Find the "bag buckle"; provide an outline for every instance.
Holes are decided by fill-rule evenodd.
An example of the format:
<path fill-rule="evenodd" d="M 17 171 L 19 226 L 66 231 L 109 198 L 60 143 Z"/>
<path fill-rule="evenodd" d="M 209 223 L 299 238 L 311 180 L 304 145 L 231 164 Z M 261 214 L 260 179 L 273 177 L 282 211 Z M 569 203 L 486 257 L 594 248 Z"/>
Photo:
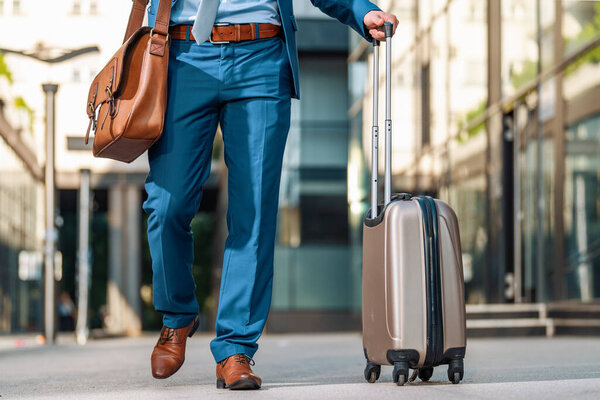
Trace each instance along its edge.
<path fill-rule="evenodd" d="M 97 118 L 96 111 L 98 108 L 91 100 L 88 104 L 88 106 L 92 114 L 92 115 L 89 116 L 89 122 L 87 130 L 85 137 L 85 141 L 84 139 L 86 146 L 88 143 L 89 135 L 91 130 L 95 132 L 96 132 L 97 128 L 98 119 Z"/>
<path fill-rule="evenodd" d="M 157 32 L 157 34 L 159 34 L 165 36 L 166 36 L 166 41 L 167 43 L 170 39 L 170 34 L 168 33 L 165 35 L 162 34 Z M 151 28 L 150 34 L 150 38 L 152 38 L 154 34 L 154 28 Z"/>
<path fill-rule="evenodd" d="M 213 40 L 213 32 L 211 28 L 211 31 L 209 35 L 209 42 L 212 44 L 228 44 L 232 41 L 226 41 L 228 40 L 222 41 L 217 41 Z M 225 22 L 218 22 L 220 23 L 216 23 L 212 26 L 232 26 L 233 24 Z"/>

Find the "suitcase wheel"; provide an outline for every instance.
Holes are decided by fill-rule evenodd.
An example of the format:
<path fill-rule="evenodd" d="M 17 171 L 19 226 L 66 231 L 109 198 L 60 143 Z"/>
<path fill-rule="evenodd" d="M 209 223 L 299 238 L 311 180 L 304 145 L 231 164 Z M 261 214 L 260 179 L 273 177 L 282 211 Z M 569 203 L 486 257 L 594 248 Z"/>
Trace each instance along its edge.
<path fill-rule="evenodd" d="M 426 382 L 432 377 L 433 373 L 433 367 L 428 367 L 430 368 L 420 368 L 418 372 L 418 377 L 419 377 L 421 381 Z"/>
<path fill-rule="evenodd" d="M 458 384 L 460 381 L 460 374 L 459 372 L 455 372 L 452 379 L 451 380 L 453 384 Z"/>
<path fill-rule="evenodd" d="M 399 386 L 403 386 L 408 380 L 409 364 L 405 360 L 400 362 L 395 362 L 393 372 L 393 381 Z"/>
<path fill-rule="evenodd" d="M 463 379 L 464 371 L 464 364 L 462 359 L 451 360 L 448 367 L 448 378 L 453 384 L 457 384 Z"/>
<path fill-rule="evenodd" d="M 364 371 L 364 376 L 366 380 L 370 383 L 372 383 L 376 382 L 380 375 L 381 370 L 381 366 L 373 363 L 369 361 L 368 360 Z"/>

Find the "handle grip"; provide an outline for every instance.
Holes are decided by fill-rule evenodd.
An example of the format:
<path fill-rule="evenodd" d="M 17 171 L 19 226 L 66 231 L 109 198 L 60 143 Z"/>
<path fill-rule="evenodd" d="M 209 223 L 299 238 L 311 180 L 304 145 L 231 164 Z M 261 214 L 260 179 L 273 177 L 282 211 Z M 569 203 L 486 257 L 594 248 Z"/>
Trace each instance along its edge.
<path fill-rule="evenodd" d="M 391 38 L 393 33 L 393 23 L 391 22 L 385 22 L 384 25 L 385 33 L 385 37 L 387 38 Z"/>

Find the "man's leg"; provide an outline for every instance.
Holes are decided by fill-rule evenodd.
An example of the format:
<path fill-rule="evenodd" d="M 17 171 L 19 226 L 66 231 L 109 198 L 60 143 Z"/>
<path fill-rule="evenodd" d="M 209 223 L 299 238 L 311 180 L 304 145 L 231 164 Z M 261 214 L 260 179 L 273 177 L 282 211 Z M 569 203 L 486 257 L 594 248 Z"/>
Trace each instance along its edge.
<path fill-rule="evenodd" d="M 280 38 L 255 41 L 230 47 L 231 59 L 224 57 L 232 63 L 227 71 L 231 77 L 222 95 L 225 102 L 222 107 L 220 120 L 225 146 L 225 159 L 228 169 L 228 204 L 227 221 L 229 232 L 226 242 L 216 327 L 217 336 L 210 344 L 215 361 L 219 362 L 234 354 L 244 354 L 252 358 L 257 348 L 256 342 L 261 334 L 270 308 L 273 270 L 273 261 L 279 189 L 283 154 L 290 121 L 290 71 L 284 44 Z"/>
<path fill-rule="evenodd" d="M 198 306 L 194 291 L 195 284 L 191 270 L 193 259 L 193 240 L 190 224 L 199 207 L 202 193 L 202 186 L 209 174 L 213 140 L 218 121 L 218 92 L 219 84 L 214 74 L 218 69 L 218 53 L 211 47 L 202 50 L 195 43 L 174 40 L 170 48 L 168 101 L 162 137 L 148 151 L 150 170 L 145 185 L 148 196 L 142 207 L 148 214 L 148 237 L 153 269 L 153 302 L 156 310 L 163 313 L 163 329 L 151 357 L 152 374 L 157 378 L 165 378 L 176 372 L 184 361 L 186 337 L 194 333 L 197 325 Z"/>
<path fill-rule="evenodd" d="M 192 62 L 194 53 L 190 42 L 172 41 L 169 68 L 169 87 L 167 108 L 162 136 L 148 152 L 150 169 L 145 185 L 148 197 L 142 206 L 148 215 L 148 240 L 153 263 L 153 302 L 156 310 L 163 313 L 163 323 L 170 328 L 180 328 L 189 324 L 198 313 L 198 305 L 194 293 L 195 285 L 191 271 L 193 256 L 193 239 L 189 223 L 199 208 L 203 184 L 209 175 L 213 141 L 218 121 L 218 106 L 216 98 L 218 91 L 218 82 L 202 69 L 208 62 L 196 65 Z"/>

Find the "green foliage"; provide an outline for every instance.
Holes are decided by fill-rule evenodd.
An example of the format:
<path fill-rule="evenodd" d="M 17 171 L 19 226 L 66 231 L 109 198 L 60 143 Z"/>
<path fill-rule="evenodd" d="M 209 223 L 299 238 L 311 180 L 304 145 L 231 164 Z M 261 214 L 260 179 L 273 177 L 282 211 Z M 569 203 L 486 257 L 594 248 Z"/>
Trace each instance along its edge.
<path fill-rule="evenodd" d="M 28 112 L 29 118 L 29 129 L 32 133 L 33 129 L 34 119 L 34 111 L 26 102 L 22 96 L 17 96 L 14 100 L 15 107 L 22 109 L 23 109 Z"/>
<path fill-rule="evenodd" d="M 11 85 L 13 82 L 12 74 L 11 72 L 8 68 L 7 64 L 5 62 L 4 58 L 4 54 L 0 52 L 0 76 L 5 76 Z"/>
<path fill-rule="evenodd" d="M 526 60 L 520 73 L 515 73 L 511 71 L 510 78 L 511 83 L 513 88 L 517 89 L 527 83 L 531 81 L 536 77 L 537 73 L 538 63 L 534 61 L 530 60 Z"/>
<path fill-rule="evenodd" d="M 458 122 L 457 128 L 460 133 L 458 140 L 460 143 L 465 142 L 472 137 L 481 132 L 485 130 L 485 121 L 482 122 L 465 131 L 462 130 L 467 126 L 473 121 L 478 118 L 485 113 L 487 102 L 486 98 L 478 103 L 475 107 L 467 112 L 464 119 Z"/>
<path fill-rule="evenodd" d="M 22 96 L 14 98 L 14 104 L 17 108 L 26 110 L 29 116 L 29 130 L 33 132 L 34 116 L 34 111 L 26 102 Z M 4 76 L 8 80 L 11 85 L 13 84 L 13 79 L 12 74 L 7 65 L 4 59 L 4 54 L 0 52 L 0 76 Z"/>
<path fill-rule="evenodd" d="M 581 30 L 577 36 L 573 38 L 563 38 L 564 47 L 567 51 L 578 48 L 581 43 L 588 43 L 596 39 L 600 36 L 600 3 L 594 4 L 594 16 L 591 21 L 585 22 Z M 534 79 L 537 73 L 537 61 L 526 60 L 522 70 L 519 74 L 511 73 L 510 78 L 512 86 L 516 89 L 520 88 L 524 84 Z M 600 45 L 577 59 L 565 68 L 565 76 L 573 73 L 584 64 L 596 64 L 600 63 Z"/>
<path fill-rule="evenodd" d="M 574 39 L 564 38 L 564 44 L 565 48 L 575 47 L 576 44 L 581 43 L 587 43 L 599 37 L 600 35 L 600 2 L 594 5 L 595 13 L 594 18 L 590 21 L 585 23 L 578 35 Z M 599 46 L 586 53 L 568 66 L 565 70 L 565 76 L 573 73 L 580 67 L 585 64 L 596 64 L 600 63 L 600 46 Z"/>

